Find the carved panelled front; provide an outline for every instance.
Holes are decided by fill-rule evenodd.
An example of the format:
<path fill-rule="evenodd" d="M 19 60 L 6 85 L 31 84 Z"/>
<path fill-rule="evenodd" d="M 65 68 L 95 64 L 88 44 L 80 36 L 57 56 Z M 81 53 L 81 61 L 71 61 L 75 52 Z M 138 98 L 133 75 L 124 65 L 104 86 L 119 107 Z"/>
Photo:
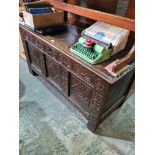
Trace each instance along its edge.
<path fill-rule="evenodd" d="M 48 44 L 46 41 L 43 41 L 35 36 L 27 32 L 26 34 L 23 30 L 21 30 L 24 47 L 25 49 L 30 70 L 39 70 L 39 75 L 45 75 L 42 77 L 44 77 L 51 83 L 57 86 L 58 89 L 66 96 L 80 107 L 83 109 L 84 113 L 87 113 L 88 119 L 88 127 L 93 131 L 96 127 L 103 107 L 104 103 L 108 90 L 109 84 L 94 73 L 81 64 L 72 59 L 68 56 L 53 46 Z M 35 66 L 34 68 L 31 66 Z"/>
<path fill-rule="evenodd" d="M 36 68 L 37 66 L 37 70 L 38 68 L 41 73 L 41 67 L 42 69 L 41 64 L 42 66 L 41 61 L 42 63 L 41 58 L 42 60 L 41 53 L 39 52 L 40 51 L 35 48 L 35 47 L 28 43 L 27 46 L 28 44 L 28 51 L 30 56 L 31 64 L 33 64 Z"/>
<path fill-rule="evenodd" d="M 95 122 L 98 118 L 103 105 L 104 99 L 106 95 L 108 89 L 108 85 L 104 80 L 100 78 L 77 62 L 73 62 L 70 58 L 63 54 L 59 51 L 53 47 L 45 43 L 44 44 L 37 42 L 42 46 L 43 44 L 43 49 L 45 53 L 50 56 L 45 56 L 45 60 L 46 64 L 45 63 L 47 73 L 46 76 L 58 86 L 63 92 L 63 93 L 68 94 L 68 90 L 70 92 L 69 97 L 73 100 L 89 113 L 89 122 Z M 32 61 L 36 66 L 41 68 L 40 58 L 44 59 L 43 57 L 35 48 L 31 47 L 31 53 Z M 71 73 L 70 79 L 67 72 L 71 72 Z M 30 41 L 34 41 L 34 40 L 33 36 L 30 40 Z M 69 83 L 67 82 L 70 81 Z"/>
<path fill-rule="evenodd" d="M 70 97 L 83 108 L 84 108 L 87 112 L 90 104 L 92 91 L 92 90 L 89 86 L 85 84 L 78 79 L 72 75 L 70 81 Z"/>
<path fill-rule="evenodd" d="M 81 65 L 77 63 L 73 63 L 73 70 L 74 72 L 77 76 L 88 84 L 92 86 L 95 84 L 93 84 L 94 78 L 94 74 L 85 68 Z"/>
<path fill-rule="evenodd" d="M 55 63 L 53 60 L 48 57 L 46 57 L 46 63 L 47 73 L 47 77 L 51 79 L 53 81 L 60 87 L 60 74 L 61 72 L 59 64 Z"/>
<path fill-rule="evenodd" d="M 43 48 L 44 52 L 48 54 L 52 59 L 60 64 L 67 69 L 71 70 L 72 68 L 72 64 L 70 63 L 72 63 L 70 58 L 69 58 L 65 55 L 63 54 L 58 50 L 51 46 L 47 44 L 44 44 Z"/>
<path fill-rule="evenodd" d="M 21 28 L 20 31 L 22 38 L 24 48 L 26 57 L 27 57 L 27 60 L 30 71 L 31 70 L 30 66 L 32 65 L 36 67 L 38 71 L 44 75 L 46 75 L 45 62 L 44 54 L 42 53 L 43 47 L 43 41 L 42 41 L 39 39 L 35 37 L 31 34 L 29 33 L 25 33 Z"/>
<path fill-rule="evenodd" d="M 68 92 L 68 71 L 61 66 L 53 60 L 47 56 L 46 57 L 46 65 L 47 73 L 47 77 L 52 81 L 62 90 L 63 90 L 63 93 L 67 94 Z"/>

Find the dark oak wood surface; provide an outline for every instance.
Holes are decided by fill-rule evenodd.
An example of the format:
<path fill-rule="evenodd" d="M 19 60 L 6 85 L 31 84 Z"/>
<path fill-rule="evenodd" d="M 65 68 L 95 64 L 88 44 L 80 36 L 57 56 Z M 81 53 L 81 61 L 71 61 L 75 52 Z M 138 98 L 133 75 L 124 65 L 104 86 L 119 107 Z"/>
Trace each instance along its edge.
<path fill-rule="evenodd" d="M 36 33 L 27 27 L 23 26 L 22 27 L 27 31 L 30 33 L 31 33 L 36 37 L 47 42 L 47 44 L 51 45 L 55 48 L 56 48 L 69 57 L 80 64 L 84 65 L 87 69 L 93 72 L 108 82 L 112 84 L 113 83 L 121 78 L 122 77 L 115 78 L 108 74 L 106 70 L 105 71 L 105 66 L 106 66 L 115 60 L 119 58 L 121 58 L 127 54 L 130 50 L 131 49 L 126 49 L 116 55 L 112 57 L 108 60 L 98 64 L 94 65 L 92 65 L 87 62 L 74 54 L 75 53 L 70 52 L 69 48 L 76 42 L 77 42 L 78 38 L 79 38 L 82 31 L 83 30 L 77 27 L 72 25 L 68 25 L 68 31 L 62 34 L 57 35 L 53 35 L 43 36 Z M 131 71 L 129 69 L 126 73 L 126 74 Z"/>
<path fill-rule="evenodd" d="M 20 25 L 20 31 L 22 38 L 23 43 L 28 65 L 30 72 L 34 75 L 38 74 L 45 79 L 66 97 L 70 102 L 74 106 L 86 117 L 88 121 L 87 125 L 90 130 L 94 132 L 103 118 L 104 118 L 109 114 L 123 102 L 127 94 L 128 89 L 131 81 L 134 75 L 134 68 L 129 70 L 120 78 L 114 78 L 109 76 L 104 69 L 105 65 L 115 60 L 119 55 L 116 55 L 106 62 L 96 65 L 92 65 L 88 63 L 82 59 L 78 57 L 69 51 L 69 47 L 75 42 L 77 41 L 82 30 L 74 26 L 68 25 L 68 31 L 63 34 L 56 35 L 50 36 L 45 36 L 39 35 L 34 32 L 27 27 Z M 119 58 L 126 53 L 124 51 L 120 53 Z"/>

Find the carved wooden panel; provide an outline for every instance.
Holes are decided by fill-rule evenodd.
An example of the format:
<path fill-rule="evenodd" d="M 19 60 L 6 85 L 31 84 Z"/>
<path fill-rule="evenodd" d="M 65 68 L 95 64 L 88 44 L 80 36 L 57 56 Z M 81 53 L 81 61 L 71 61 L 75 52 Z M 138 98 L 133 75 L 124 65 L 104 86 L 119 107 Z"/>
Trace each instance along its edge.
<path fill-rule="evenodd" d="M 72 70 L 72 63 L 71 59 L 66 56 L 67 55 L 62 55 L 61 60 L 61 64 L 66 68 L 70 70 Z"/>
<path fill-rule="evenodd" d="M 85 84 L 75 77 L 76 76 L 71 75 L 70 84 L 70 97 L 83 108 L 84 108 L 87 112 L 91 101 L 92 91 L 92 90 L 89 86 Z"/>
<path fill-rule="evenodd" d="M 70 56 L 65 55 L 62 51 L 66 52 L 64 51 L 67 46 L 62 43 L 63 39 L 65 44 L 71 43 L 66 39 L 66 35 L 59 35 L 53 40 L 57 40 L 57 44 L 52 45 L 47 44 L 47 40 L 43 40 L 44 37 L 40 37 L 40 35 L 33 35 L 32 31 L 31 31 L 23 26 L 20 26 L 20 30 L 25 51 L 27 59 L 29 69 L 31 73 L 35 72 L 39 75 L 44 74 L 46 76 L 42 76 L 47 80 L 52 82 L 51 83 L 58 86 L 57 88 L 72 102 L 82 113 L 84 113 L 88 120 L 88 124 L 87 125 L 90 130 L 94 132 L 97 127 L 103 110 L 107 110 L 104 105 L 108 104 L 107 99 L 109 100 L 107 94 L 114 94 L 115 100 L 119 100 L 125 93 L 125 91 L 122 92 L 120 96 L 118 96 L 118 91 L 123 88 L 128 86 L 130 81 L 124 78 L 120 79 L 119 84 L 110 84 L 106 81 L 109 81 L 102 74 L 98 75 L 101 70 L 98 68 L 97 73 L 94 67 L 94 71 L 85 64 L 76 60 Z M 54 45 L 58 47 L 60 50 L 55 49 Z M 129 73 L 132 77 L 133 72 Z M 112 107 L 115 103 L 111 103 Z M 124 86 L 124 79 L 126 84 Z M 111 90 L 113 88 L 114 92 Z M 73 37 L 72 36 L 67 38 Z M 66 34 L 69 35 L 71 34 Z"/>
<path fill-rule="evenodd" d="M 61 66 L 61 71 L 60 82 L 61 88 L 64 94 L 65 93 L 67 96 L 68 94 L 68 89 L 69 85 L 68 87 L 69 82 L 68 84 L 69 80 L 68 77 L 69 79 L 69 74 L 67 70 L 62 67 Z"/>
<path fill-rule="evenodd" d="M 43 50 L 43 42 L 40 40 L 36 38 L 33 38 L 33 43 L 35 46 L 41 50 Z"/>
<path fill-rule="evenodd" d="M 88 85 L 93 86 L 94 84 L 95 74 L 90 71 L 78 63 L 76 62 L 72 62 L 71 58 L 70 58 L 64 54 L 60 51 L 51 46 L 46 43 L 45 43 L 43 47 L 44 52 L 48 54 L 54 61 L 58 63 L 63 67 L 65 68 L 72 73 L 73 73 L 79 78 L 88 84 Z"/>
<path fill-rule="evenodd" d="M 93 95 L 93 100 L 91 106 L 90 104 L 89 112 L 90 110 L 88 121 L 89 119 L 88 127 L 93 131 L 95 131 L 98 124 L 99 118 L 102 112 L 105 100 L 108 92 L 109 86 L 109 84 L 102 79 L 98 77 L 96 77 L 94 84 L 95 85 Z"/>
<path fill-rule="evenodd" d="M 53 60 L 54 58 L 57 62 L 61 62 L 61 56 L 62 56 L 61 52 L 56 49 L 53 48 Z"/>
<path fill-rule="evenodd" d="M 93 84 L 94 80 L 94 74 L 87 69 L 83 67 L 83 66 L 79 64 L 74 62 L 72 65 L 73 72 L 77 75 L 75 76 L 77 76 L 81 79 L 85 81 L 85 82 L 91 86 L 95 85 Z"/>
<path fill-rule="evenodd" d="M 107 90 L 107 82 L 100 78 L 101 77 L 95 76 L 94 84 L 94 88 L 96 93 L 102 93 L 100 94 L 105 93 L 105 90 Z"/>
<path fill-rule="evenodd" d="M 47 56 L 45 57 L 46 59 L 46 63 L 47 73 L 47 77 L 57 85 L 63 92 L 63 93 L 68 94 L 68 74 L 69 74 L 67 70 L 61 66 L 53 60 Z"/>
<path fill-rule="evenodd" d="M 27 53 L 28 52 L 29 52 L 31 63 L 32 64 L 36 67 L 38 68 L 36 69 L 39 69 L 40 73 L 41 71 L 44 66 L 42 66 L 43 64 L 42 65 L 42 60 L 41 56 L 42 58 L 41 54 L 38 49 L 37 49 L 29 43 L 27 43 L 28 49 Z"/>
<path fill-rule="evenodd" d="M 42 49 L 43 51 L 43 41 L 37 38 L 31 34 L 30 33 L 26 33 L 25 39 L 30 43 L 41 51 Z"/>
<path fill-rule="evenodd" d="M 49 55 L 51 57 L 53 57 L 53 48 L 47 44 L 45 42 L 43 46 L 43 51 Z"/>
<path fill-rule="evenodd" d="M 60 52 L 62 51 L 59 51 L 51 46 L 45 43 L 43 46 L 43 51 L 48 54 L 51 58 L 58 62 L 64 67 L 67 69 L 71 70 L 72 68 L 72 63 L 70 58 L 69 58 L 65 55 Z"/>
<path fill-rule="evenodd" d="M 46 55 L 46 63 L 47 73 L 47 77 L 51 79 L 53 81 L 60 87 L 60 74 L 61 72 L 59 64 L 58 64 L 48 57 Z"/>
<path fill-rule="evenodd" d="M 43 48 L 44 52 L 48 54 L 51 58 L 60 63 L 61 63 L 61 59 L 62 55 L 61 51 L 59 51 L 53 47 L 48 45 L 48 44 L 45 43 L 43 46 Z"/>
<path fill-rule="evenodd" d="M 46 68 L 45 64 L 46 66 L 45 61 L 45 56 L 42 52 L 40 55 L 40 59 L 41 69 L 42 74 L 46 76 L 47 72 L 46 74 Z"/>

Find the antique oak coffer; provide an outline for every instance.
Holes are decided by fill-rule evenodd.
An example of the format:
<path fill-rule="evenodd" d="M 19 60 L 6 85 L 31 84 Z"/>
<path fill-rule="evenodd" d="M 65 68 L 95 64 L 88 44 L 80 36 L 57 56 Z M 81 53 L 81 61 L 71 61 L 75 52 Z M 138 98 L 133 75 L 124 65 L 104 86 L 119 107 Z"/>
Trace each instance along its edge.
<path fill-rule="evenodd" d="M 115 78 L 108 74 L 107 73 L 104 68 L 107 64 L 116 59 L 116 57 L 122 57 L 122 54 L 125 54 L 125 52 L 121 52 L 116 56 L 113 57 L 108 60 L 96 65 L 92 65 L 83 60 L 75 55 L 69 51 L 69 48 L 77 41 L 80 36 L 82 30 L 77 27 L 72 25 L 68 25 L 68 31 L 62 34 L 54 35 L 43 36 L 38 34 L 31 30 L 26 26 L 20 25 L 20 32 L 21 34 L 28 65 L 30 72 L 34 75 L 39 75 L 45 79 L 65 96 L 73 106 L 77 108 L 86 118 L 88 121 L 87 127 L 93 132 L 95 131 L 101 121 L 107 117 L 112 111 L 122 104 L 126 96 L 132 80 L 134 76 L 134 66 L 125 72 L 122 76 Z"/>

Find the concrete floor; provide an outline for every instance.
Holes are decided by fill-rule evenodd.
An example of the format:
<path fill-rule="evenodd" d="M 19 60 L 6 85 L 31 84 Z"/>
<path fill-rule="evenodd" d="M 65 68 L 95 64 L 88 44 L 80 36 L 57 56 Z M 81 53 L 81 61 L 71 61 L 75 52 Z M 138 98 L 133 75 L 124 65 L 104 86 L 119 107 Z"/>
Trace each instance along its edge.
<path fill-rule="evenodd" d="M 70 105 L 64 97 L 52 87 L 48 85 L 45 81 L 38 77 L 34 77 L 29 73 L 26 62 L 20 57 L 20 77 L 19 81 L 20 93 L 20 111 L 19 115 L 20 125 L 20 134 L 19 132 L 20 140 L 19 139 L 20 147 L 20 155 L 134 155 L 134 122 L 135 124 L 134 115 L 134 92 L 123 105 L 122 107 L 118 109 L 101 124 L 98 129 L 94 134 L 90 132 L 85 125 L 86 121 L 84 117 Z"/>

